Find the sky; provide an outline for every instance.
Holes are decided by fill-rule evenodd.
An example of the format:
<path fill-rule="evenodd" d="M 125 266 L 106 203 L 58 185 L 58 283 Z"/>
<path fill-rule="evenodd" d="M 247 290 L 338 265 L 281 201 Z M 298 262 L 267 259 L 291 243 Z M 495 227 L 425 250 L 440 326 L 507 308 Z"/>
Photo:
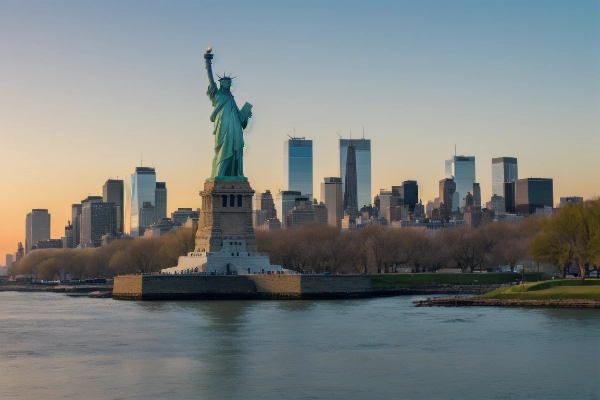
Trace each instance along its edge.
<path fill-rule="evenodd" d="M 244 171 L 255 191 L 283 190 L 283 144 L 289 134 L 314 140 L 314 193 L 318 194 L 323 177 L 339 175 L 337 147 L 338 135 L 372 139 L 372 194 L 407 180 L 417 180 L 423 203 L 437 197 L 439 179 L 444 178 L 444 160 L 456 154 L 476 156 L 476 179 L 481 185 L 483 202 L 491 196 L 491 158 L 505 156 L 519 158 L 519 176 L 554 178 L 554 202 L 565 196 L 600 196 L 600 2 L 583 0 L 471 1 L 420 0 L 410 1 L 158 1 L 0 0 L 0 264 L 4 264 L 4 254 L 16 252 L 17 242 L 24 242 L 26 214 L 34 208 L 47 208 L 51 215 L 51 238 L 60 238 L 70 217 L 71 205 L 91 195 L 102 195 L 102 186 L 108 178 L 124 179 L 127 186 L 137 165 L 156 167 L 157 180 L 168 184 L 168 214 L 180 207 L 200 207 L 199 192 L 210 172 L 214 143 L 203 55 L 207 46 L 213 46 L 215 72 L 236 75 L 232 89 L 238 104 L 252 103 L 253 118 L 245 132 Z"/>

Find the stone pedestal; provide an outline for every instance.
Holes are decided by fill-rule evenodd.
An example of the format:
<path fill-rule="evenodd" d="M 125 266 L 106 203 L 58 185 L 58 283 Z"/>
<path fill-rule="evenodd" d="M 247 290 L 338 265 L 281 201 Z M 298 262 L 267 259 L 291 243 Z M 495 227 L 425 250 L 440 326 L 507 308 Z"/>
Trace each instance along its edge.
<path fill-rule="evenodd" d="M 254 191 L 247 181 L 217 180 L 204 183 L 204 190 L 200 192 L 202 203 L 195 245 L 195 252 L 219 252 L 232 249 L 243 252 L 256 253 L 256 243 L 253 225 L 252 210 L 252 202 Z"/>

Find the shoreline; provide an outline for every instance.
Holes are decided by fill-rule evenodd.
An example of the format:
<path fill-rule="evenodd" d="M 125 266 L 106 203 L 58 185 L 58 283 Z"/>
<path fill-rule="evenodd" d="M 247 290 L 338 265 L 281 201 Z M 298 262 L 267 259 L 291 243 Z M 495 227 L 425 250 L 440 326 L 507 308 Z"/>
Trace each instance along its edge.
<path fill-rule="evenodd" d="M 474 296 L 465 298 L 453 297 L 431 298 L 413 301 L 416 307 L 458 307 L 471 306 L 504 307 L 542 308 L 577 308 L 600 309 L 600 300 L 572 299 L 562 299 L 540 300 L 534 299 L 530 300 L 514 299 L 486 299 Z"/>
<path fill-rule="evenodd" d="M 42 292 L 65 293 L 87 293 L 97 291 L 112 292 L 113 288 L 113 284 L 99 284 L 65 285 L 52 285 L 29 283 L 8 283 L 4 284 L 0 284 L 0 292 Z"/>
<path fill-rule="evenodd" d="M 344 297 L 365 298 L 422 295 L 478 295 L 486 293 L 499 287 L 501 285 L 457 285 L 444 284 L 440 285 L 415 286 L 404 288 L 388 289 L 374 288 L 359 295 L 355 293 L 353 295 L 343 294 L 345 295 L 329 293 L 329 295 L 323 293 L 318 295 L 306 296 L 303 298 L 324 299 L 338 299 Z M 51 285 L 32 283 L 5 283 L 0 285 L 0 292 L 40 292 L 63 293 L 87 293 L 96 291 L 113 292 L 113 284 L 57 285 Z M 228 296 L 232 299 L 249 299 L 253 298 L 272 299 L 297 299 L 303 297 L 297 296 L 282 295 L 276 296 L 242 296 L 241 293 L 232 293 Z M 201 298 L 208 299 L 225 298 L 227 295 L 216 296 L 207 293 L 207 296 L 201 296 Z"/>

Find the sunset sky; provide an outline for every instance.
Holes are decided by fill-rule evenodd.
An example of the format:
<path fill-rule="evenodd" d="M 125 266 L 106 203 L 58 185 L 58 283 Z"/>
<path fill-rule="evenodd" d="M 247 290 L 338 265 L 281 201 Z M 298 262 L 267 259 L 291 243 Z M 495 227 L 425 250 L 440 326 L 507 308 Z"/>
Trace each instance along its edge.
<path fill-rule="evenodd" d="M 317 1 L 32 1 L 0 0 L 0 265 L 25 237 L 25 216 L 34 208 L 47 208 L 51 214 L 51 237 L 60 238 L 70 217 L 70 206 L 91 195 L 102 195 L 102 184 L 109 178 L 125 179 L 127 186 L 137 165 L 156 167 L 157 180 L 167 182 L 169 214 L 179 207 L 201 207 L 198 192 L 209 175 L 214 146 L 203 54 L 207 46 L 213 46 L 215 72 L 235 75 L 233 90 L 238 105 L 252 102 L 254 115 L 245 135 L 245 172 L 255 191 L 283 189 L 283 141 L 294 134 L 313 140 L 315 194 L 324 176 L 338 176 L 337 136 L 364 136 L 372 141 L 372 193 L 410 179 L 419 181 L 419 196 L 424 203 L 437 196 L 438 181 L 444 177 L 444 160 L 456 153 L 476 156 L 476 171 L 484 202 L 491 196 L 491 157 L 518 157 L 520 177 L 554 178 L 554 203 L 562 196 L 600 196 L 600 1 L 590 1 L 351 1 L 327 2 Z"/>

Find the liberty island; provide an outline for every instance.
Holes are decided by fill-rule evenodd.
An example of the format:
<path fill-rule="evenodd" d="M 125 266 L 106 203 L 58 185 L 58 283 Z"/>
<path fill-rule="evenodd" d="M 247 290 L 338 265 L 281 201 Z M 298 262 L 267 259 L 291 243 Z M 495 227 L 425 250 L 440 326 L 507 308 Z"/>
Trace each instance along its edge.
<path fill-rule="evenodd" d="M 177 266 L 163 269 L 160 275 L 135 275 L 115 277 L 113 293 L 114 298 L 131 299 L 245 298 L 279 298 L 368 296 L 371 291 L 371 278 L 367 275 L 328 276 L 303 276 L 270 264 L 269 255 L 258 253 L 253 225 L 252 200 L 255 193 L 244 174 L 243 165 L 243 132 L 252 116 L 252 107 L 248 102 L 239 110 L 231 90 L 232 77 L 225 74 L 218 79 L 218 88 L 213 76 L 212 63 L 214 55 L 210 46 L 204 55 L 209 84 L 207 94 L 214 108 L 210 117 L 215 143 L 211 174 L 200 193 L 202 203 L 196 236 L 194 251 L 179 257 Z"/>
<path fill-rule="evenodd" d="M 209 84 L 207 94 L 214 108 L 209 120 L 213 123 L 213 132 L 215 143 L 211 174 L 204 184 L 204 190 L 200 191 L 202 203 L 198 228 L 195 240 L 195 251 L 180 257 L 177 266 L 161 270 L 162 274 L 173 275 L 204 273 L 219 275 L 238 275 L 264 273 L 282 274 L 284 270 L 279 266 L 270 264 L 268 255 L 258 254 L 252 221 L 252 200 L 254 192 L 243 172 L 243 131 L 252 115 L 251 107 L 248 103 L 240 110 L 238 108 L 231 90 L 232 77 L 225 75 L 219 78 L 218 88 L 212 73 L 212 62 L 214 55 L 210 46 L 204 55 Z"/>

